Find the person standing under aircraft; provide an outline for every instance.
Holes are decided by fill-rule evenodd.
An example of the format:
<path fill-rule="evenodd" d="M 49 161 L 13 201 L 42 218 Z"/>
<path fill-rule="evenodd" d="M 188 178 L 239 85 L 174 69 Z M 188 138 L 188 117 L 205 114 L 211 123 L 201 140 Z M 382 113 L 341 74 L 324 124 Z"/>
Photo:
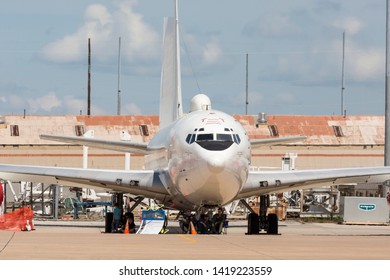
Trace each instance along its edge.
<path fill-rule="evenodd" d="M 119 208 L 117 203 L 115 203 L 114 206 L 113 214 L 113 218 L 111 230 L 112 233 L 116 233 L 118 230 L 119 224 L 121 217 L 121 209 Z"/>

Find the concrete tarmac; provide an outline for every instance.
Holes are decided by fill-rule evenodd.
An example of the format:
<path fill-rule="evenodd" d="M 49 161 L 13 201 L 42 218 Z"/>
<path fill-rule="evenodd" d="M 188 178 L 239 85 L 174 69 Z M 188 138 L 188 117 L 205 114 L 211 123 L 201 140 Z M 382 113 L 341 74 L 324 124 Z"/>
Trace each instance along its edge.
<path fill-rule="evenodd" d="M 247 229 L 245 221 L 231 222 L 226 235 L 189 235 L 179 234 L 177 223 L 170 222 L 170 233 L 162 235 L 109 234 L 104 233 L 104 224 L 100 222 L 42 222 L 36 221 L 36 230 L 29 232 L 0 231 L 0 260 L 128 260 L 132 259 L 143 260 L 211 260 L 215 259 L 222 260 L 390 260 L 390 226 L 356 225 L 345 225 L 329 223 L 302 223 L 295 221 L 288 221 L 280 222 L 279 235 L 245 235 Z"/>

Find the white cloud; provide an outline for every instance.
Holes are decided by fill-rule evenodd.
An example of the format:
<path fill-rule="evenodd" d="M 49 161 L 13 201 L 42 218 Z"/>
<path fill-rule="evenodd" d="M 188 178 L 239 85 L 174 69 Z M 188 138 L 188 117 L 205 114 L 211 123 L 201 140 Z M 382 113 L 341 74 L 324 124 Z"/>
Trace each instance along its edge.
<path fill-rule="evenodd" d="M 221 46 L 220 40 L 215 36 L 206 38 L 205 43 L 200 41 L 199 38 L 190 33 L 186 33 L 182 30 L 183 33 L 181 41 L 183 42 L 184 49 L 184 53 L 188 52 L 193 57 L 197 57 L 194 64 L 196 67 L 213 65 L 219 63 L 223 54 L 223 50 Z M 184 72 L 187 70 L 182 68 L 182 71 Z"/>
<path fill-rule="evenodd" d="M 206 45 L 203 49 L 203 61 L 208 65 L 216 63 L 220 58 L 222 54 L 222 50 L 220 46 L 219 42 L 216 38 L 212 38 Z"/>
<path fill-rule="evenodd" d="M 385 56 L 382 50 L 376 49 L 359 49 L 351 52 L 346 52 L 346 64 L 348 65 L 348 69 L 346 69 L 348 77 L 353 78 L 364 81 L 373 80 L 380 78 L 384 75 Z"/>
<path fill-rule="evenodd" d="M 338 83 L 341 76 L 342 41 L 340 37 L 338 40 L 330 41 L 322 40 L 318 42 L 306 51 L 300 52 L 283 53 L 278 56 L 274 69 L 277 71 L 271 77 L 289 82 L 302 85 L 328 85 Z M 385 57 L 382 49 L 355 43 L 354 38 L 349 38 L 346 43 L 345 56 L 345 76 L 347 80 L 352 81 L 364 82 L 376 80 L 383 78 Z"/>
<path fill-rule="evenodd" d="M 331 25 L 334 27 L 338 28 L 345 31 L 348 35 L 354 35 L 358 33 L 363 27 L 364 25 L 361 21 L 356 18 L 350 17 L 347 18 L 339 20 L 335 20 Z"/>
<path fill-rule="evenodd" d="M 137 104 L 133 103 L 132 103 L 125 104 L 124 109 L 124 110 L 123 114 L 128 115 L 139 115 L 141 114 L 141 110 L 139 106 Z"/>
<path fill-rule="evenodd" d="M 47 95 L 37 99 L 38 103 L 41 104 L 42 109 L 49 111 L 50 111 L 54 108 L 57 108 L 61 106 L 62 105 L 62 101 L 60 101 L 57 97 L 55 92 L 49 92 Z"/>
<path fill-rule="evenodd" d="M 130 60 L 140 57 L 146 59 L 158 57 L 159 43 L 158 34 L 144 22 L 142 15 L 136 13 L 133 9 L 137 2 L 135 1 L 119 1 L 115 3 L 115 11 L 109 11 L 104 5 L 98 4 L 93 4 L 87 7 L 85 13 L 84 22 L 80 28 L 72 34 L 67 35 L 57 41 L 47 44 L 42 50 L 44 58 L 50 61 L 59 62 L 67 62 L 78 61 L 85 57 L 87 50 L 87 39 L 91 38 L 92 51 L 95 57 L 100 60 L 105 60 L 109 55 L 117 52 L 117 47 L 115 44 L 121 36 L 123 45 L 122 52 L 125 57 Z"/>
<path fill-rule="evenodd" d="M 8 99 L 8 104 L 11 109 L 15 109 L 20 110 L 18 109 L 22 110 L 28 108 L 28 105 L 25 98 L 22 98 L 16 95 L 10 95 Z"/>
<path fill-rule="evenodd" d="M 63 111 L 67 114 L 71 114 L 76 115 L 81 114 L 86 115 L 87 113 L 87 105 L 85 101 L 85 100 L 77 98 L 73 96 L 64 96 L 63 101 L 64 106 Z M 108 112 L 100 106 L 95 104 L 91 104 L 91 114 L 94 115 L 106 115 L 110 113 Z"/>
<path fill-rule="evenodd" d="M 94 4 L 87 7 L 85 14 L 85 23 L 80 29 L 73 34 L 67 35 L 63 38 L 51 43 L 50 43 L 43 48 L 43 54 L 46 59 L 51 61 L 60 62 L 76 61 L 82 59 L 86 52 L 87 40 L 91 37 L 91 41 L 98 46 L 108 41 L 111 33 L 112 35 L 112 23 L 111 16 L 104 5 Z"/>
<path fill-rule="evenodd" d="M 347 80 L 362 81 L 368 81 L 377 80 L 383 78 L 385 70 L 385 54 L 383 49 L 377 48 L 356 43 L 353 38 L 346 41 L 345 50 L 345 75 Z M 333 44 L 334 49 L 341 47 L 341 40 L 337 41 L 334 41 Z M 341 64 L 341 54 L 339 58 Z"/>
<path fill-rule="evenodd" d="M 100 106 L 93 104 L 91 106 L 91 115 L 109 115 L 112 114 L 105 109 Z M 86 111 L 84 114 L 87 113 Z"/>
<path fill-rule="evenodd" d="M 84 109 L 86 110 L 86 106 L 84 100 L 75 98 L 76 97 L 70 96 L 64 96 L 63 101 L 63 103 L 67 112 L 71 114 L 79 114 L 81 110 L 84 115 L 87 112 L 83 112 L 83 108 Z"/>
<path fill-rule="evenodd" d="M 64 110 L 66 114 L 77 115 L 81 114 L 86 116 L 87 112 L 87 105 L 84 99 L 77 98 L 71 95 L 66 95 L 68 96 L 64 96 L 63 100 L 64 106 Z M 105 108 L 95 104 L 91 104 L 91 114 L 94 115 L 105 115 L 109 114 Z"/>
<path fill-rule="evenodd" d="M 40 110 L 47 111 L 45 112 L 50 112 L 55 108 L 61 107 L 62 103 L 57 97 L 55 92 L 49 92 L 48 94 L 34 99 L 28 99 L 27 101 L 29 105 L 32 112 L 36 112 Z"/>
<path fill-rule="evenodd" d="M 86 11 L 85 14 L 86 19 L 90 21 L 90 23 L 95 21 L 101 26 L 106 26 L 112 22 L 111 16 L 106 7 L 102 5 L 98 4 L 93 4 L 89 6 L 88 6 Z"/>
<path fill-rule="evenodd" d="M 45 95 L 33 98 L 29 97 L 25 97 L 22 95 L 13 94 L 7 97 L 0 97 L 0 102 L 7 104 L 7 108 L 13 111 L 21 112 L 25 109 L 30 113 L 35 113 L 44 111 L 45 112 L 51 112 L 53 109 L 62 107 L 62 101 L 57 97 L 55 92 L 52 91 Z"/>
<path fill-rule="evenodd" d="M 125 53 L 128 59 L 131 60 L 138 56 L 145 58 L 155 57 L 159 55 L 161 50 L 161 45 L 159 41 L 159 35 L 143 20 L 143 16 L 133 11 L 132 6 L 137 2 L 121 1 L 118 7 L 114 14 L 115 22 L 117 28 L 125 39 L 127 38 L 127 44 L 124 46 L 127 51 Z"/>

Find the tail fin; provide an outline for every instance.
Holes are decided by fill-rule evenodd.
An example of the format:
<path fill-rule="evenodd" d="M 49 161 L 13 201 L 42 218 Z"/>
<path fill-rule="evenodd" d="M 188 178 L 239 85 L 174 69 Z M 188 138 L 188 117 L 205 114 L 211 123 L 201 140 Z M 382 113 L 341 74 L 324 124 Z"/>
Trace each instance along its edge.
<path fill-rule="evenodd" d="M 175 17 L 164 18 L 164 27 L 163 50 L 163 60 L 161 76 L 160 103 L 160 129 L 163 128 L 171 123 L 181 117 L 183 111 L 182 108 L 181 80 L 180 57 L 179 31 L 178 18 L 178 1 L 175 0 Z"/>

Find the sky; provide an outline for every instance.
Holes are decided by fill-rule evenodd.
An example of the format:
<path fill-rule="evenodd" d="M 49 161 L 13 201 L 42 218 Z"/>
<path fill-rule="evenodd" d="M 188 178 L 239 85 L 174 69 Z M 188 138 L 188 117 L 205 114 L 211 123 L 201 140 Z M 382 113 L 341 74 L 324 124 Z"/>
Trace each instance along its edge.
<path fill-rule="evenodd" d="M 277 0 L 273 1 L 257 0 L 179 0 L 182 76 L 183 110 L 188 111 L 191 97 L 200 92 L 210 96 L 213 108 L 232 114 L 246 114 L 255 115 L 261 112 L 268 114 L 321 115 L 340 115 L 341 111 L 342 40 L 345 31 L 345 81 L 344 102 L 347 115 L 384 115 L 386 0 L 294 0 Z M 123 115 L 157 115 L 159 111 L 159 100 L 162 47 L 163 17 L 173 16 L 174 0 L 88 0 L 78 1 L 44 0 L 26 1 L 16 0 L 0 2 L 0 115 L 23 114 L 43 115 L 86 114 L 87 108 L 88 37 L 91 39 L 91 115 L 115 115 L 117 111 L 118 71 L 118 44 L 121 36 L 121 84 L 122 104 L 121 111 Z M 248 54 L 248 108 L 245 104 L 246 84 L 246 54 Z"/>

